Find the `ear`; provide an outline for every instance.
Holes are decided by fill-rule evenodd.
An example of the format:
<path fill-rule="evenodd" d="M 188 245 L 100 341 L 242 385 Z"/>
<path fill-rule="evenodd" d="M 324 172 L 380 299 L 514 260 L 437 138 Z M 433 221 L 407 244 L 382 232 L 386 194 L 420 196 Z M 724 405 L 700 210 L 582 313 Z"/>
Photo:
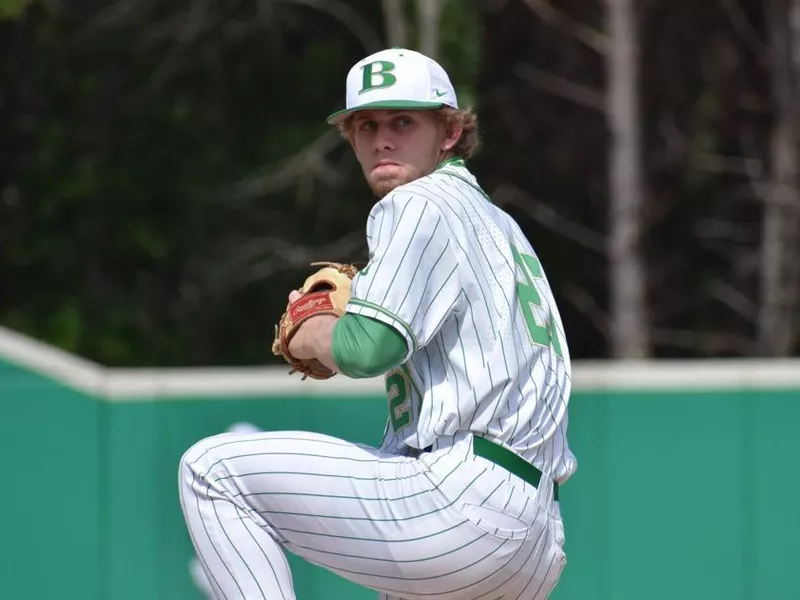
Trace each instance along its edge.
<path fill-rule="evenodd" d="M 463 126 L 459 124 L 460 125 L 453 125 L 449 130 L 445 130 L 445 137 L 441 144 L 441 150 L 446 151 L 450 151 L 456 145 L 460 138 L 463 132 Z"/>

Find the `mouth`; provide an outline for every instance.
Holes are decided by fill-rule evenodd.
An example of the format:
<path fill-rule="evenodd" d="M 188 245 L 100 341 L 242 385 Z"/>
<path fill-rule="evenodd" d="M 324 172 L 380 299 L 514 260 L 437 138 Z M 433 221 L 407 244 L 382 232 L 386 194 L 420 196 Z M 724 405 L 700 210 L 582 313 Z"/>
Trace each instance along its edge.
<path fill-rule="evenodd" d="M 380 169 L 400 167 L 399 163 L 393 161 L 383 160 L 375 164 L 373 171 Z"/>

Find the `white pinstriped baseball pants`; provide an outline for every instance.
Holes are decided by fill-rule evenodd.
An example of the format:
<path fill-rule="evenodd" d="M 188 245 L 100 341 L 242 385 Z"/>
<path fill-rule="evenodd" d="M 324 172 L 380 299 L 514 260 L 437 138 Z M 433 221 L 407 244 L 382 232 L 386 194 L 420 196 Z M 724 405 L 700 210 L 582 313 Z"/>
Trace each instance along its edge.
<path fill-rule="evenodd" d="M 202 440 L 185 453 L 179 467 L 179 485 L 181 505 L 195 550 L 218 599 L 223 600 L 271 600 L 296 598 L 284 548 L 349 580 L 378 591 L 382 599 L 395 598 L 429 600 L 500 599 L 545 600 L 555 585 L 564 566 L 563 527 L 558 506 L 552 499 L 552 485 L 543 479 L 540 491 L 482 457 L 473 456 L 469 437 L 416 458 L 385 454 L 373 448 L 314 433 L 298 432 L 264 432 L 244 434 L 222 434 Z"/>

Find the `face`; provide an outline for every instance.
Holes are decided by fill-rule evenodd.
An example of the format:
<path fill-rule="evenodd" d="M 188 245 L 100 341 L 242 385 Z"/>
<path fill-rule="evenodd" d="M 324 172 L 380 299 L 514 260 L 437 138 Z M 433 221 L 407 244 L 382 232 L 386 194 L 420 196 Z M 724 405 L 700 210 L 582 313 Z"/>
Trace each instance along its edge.
<path fill-rule="evenodd" d="M 368 184 L 378 197 L 382 197 L 397 187 L 431 173 L 454 146 L 461 134 L 461 130 L 448 132 L 430 110 L 361 110 L 354 115 L 351 142 Z"/>

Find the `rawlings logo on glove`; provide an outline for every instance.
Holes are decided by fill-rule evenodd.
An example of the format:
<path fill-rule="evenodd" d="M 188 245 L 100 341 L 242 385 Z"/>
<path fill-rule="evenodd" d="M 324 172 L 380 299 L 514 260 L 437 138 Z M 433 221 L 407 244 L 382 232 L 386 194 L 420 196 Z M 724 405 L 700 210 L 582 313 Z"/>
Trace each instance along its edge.
<path fill-rule="evenodd" d="M 273 354 L 283 357 L 292 368 L 290 373 L 299 372 L 303 374 L 303 380 L 307 377 L 323 380 L 331 377 L 336 374 L 316 359 L 296 359 L 289 351 L 289 343 L 301 325 L 311 317 L 324 314 L 329 314 L 339 317 L 344 314 L 346 305 L 350 297 L 350 289 L 352 278 L 359 272 L 353 264 L 325 262 L 312 264 L 312 266 L 325 265 L 307 278 L 298 292 L 302 295 L 289 305 L 275 328 L 275 337 L 272 347 Z"/>
<path fill-rule="evenodd" d="M 296 321 L 301 318 L 310 311 L 314 311 L 315 314 L 320 311 L 332 311 L 334 307 L 328 293 L 323 293 L 322 296 L 303 297 L 290 306 L 289 310 L 291 318 Z"/>

